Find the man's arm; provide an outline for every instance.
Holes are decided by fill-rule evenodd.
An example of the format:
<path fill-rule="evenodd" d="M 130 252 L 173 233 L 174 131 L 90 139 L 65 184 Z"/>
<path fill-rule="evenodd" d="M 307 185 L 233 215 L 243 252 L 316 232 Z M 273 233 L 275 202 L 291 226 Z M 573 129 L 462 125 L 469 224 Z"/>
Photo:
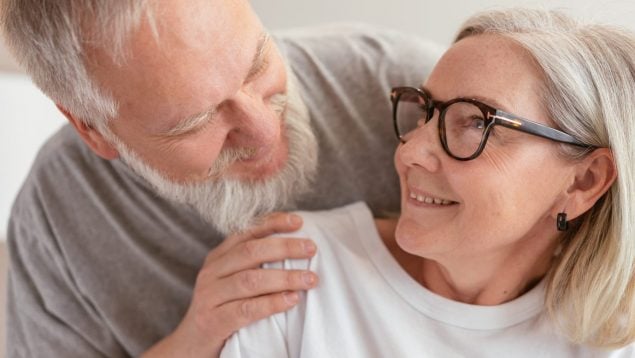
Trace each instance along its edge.
<path fill-rule="evenodd" d="M 147 351 L 142 357 L 218 357 L 226 339 L 239 329 L 251 323 L 291 308 L 297 303 L 299 294 L 295 291 L 313 288 L 317 283 L 317 277 L 311 272 L 299 270 L 292 271 L 264 269 L 259 268 L 263 263 L 281 261 L 292 258 L 300 259 L 312 257 L 316 251 L 315 245 L 309 240 L 301 240 L 289 238 L 272 238 L 268 236 L 278 233 L 286 233 L 298 230 L 302 225 L 302 219 L 298 215 L 278 213 L 269 216 L 260 224 L 243 233 L 228 237 L 223 243 L 209 253 L 198 275 L 191 304 L 184 318 L 174 332 Z"/>

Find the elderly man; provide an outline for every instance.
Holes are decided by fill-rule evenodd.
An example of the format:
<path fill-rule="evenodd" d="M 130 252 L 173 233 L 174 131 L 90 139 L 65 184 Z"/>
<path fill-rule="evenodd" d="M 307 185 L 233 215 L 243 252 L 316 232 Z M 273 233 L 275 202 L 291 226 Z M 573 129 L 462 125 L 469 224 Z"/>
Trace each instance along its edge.
<path fill-rule="evenodd" d="M 388 90 L 394 84 L 419 84 L 438 54 L 431 44 L 398 34 L 359 27 L 334 27 L 269 36 L 245 0 L 135 1 L 42 0 L 1 0 L 3 29 L 13 52 L 41 89 L 56 103 L 70 123 L 44 145 L 15 203 L 9 226 L 10 266 L 8 320 L 9 356 L 111 357 L 128 356 L 216 356 L 228 336 L 242 326 L 294 306 L 298 291 L 315 287 L 319 279 L 310 272 L 259 270 L 262 262 L 311 257 L 317 249 L 310 240 L 299 241 L 270 236 L 299 229 L 301 221 L 292 215 L 275 214 L 246 231 L 253 218 L 276 209 L 324 209 L 364 199 L 377 214 L 398 208 L 398 187 L 391 160 L 395 145 L 390 126 Z"/>

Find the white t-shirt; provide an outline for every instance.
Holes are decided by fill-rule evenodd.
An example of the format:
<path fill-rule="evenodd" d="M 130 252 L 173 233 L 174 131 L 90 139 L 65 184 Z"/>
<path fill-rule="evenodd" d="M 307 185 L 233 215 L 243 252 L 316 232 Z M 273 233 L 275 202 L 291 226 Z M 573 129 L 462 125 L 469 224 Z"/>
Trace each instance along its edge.
<path fill-rule="evenodd" d="M 365 204 L 358 203 L 338 209 L 320 212 L 300 212 L 304 219 L 304 226 L 298 237 L 312 238 L 318 246 L 318 252 L 312 260 L 290 260 L 266 267 L 292 269 L 311 269 L 320 276 L 320 285 L 302 296 L 298 306 L 285 313 L 278 314 L 240 330 L 228 340 L 221 355 L 222 358 L 237 357 L 309 357 L 313 358 L 340 357 L 532 357 L 635 357 L 635 351 L 632 345 L 618 351 L 601 351 L 571 344 L 556 331 L 543 312 L 544 283 L 537 285 L 534 289 L 513 301 L 496 306 L 480 306 L 461 303 L 444 298 L 428 290 L 413 279 L 403 270 L 387 249 L 376 230 L 371 213 Z"/>

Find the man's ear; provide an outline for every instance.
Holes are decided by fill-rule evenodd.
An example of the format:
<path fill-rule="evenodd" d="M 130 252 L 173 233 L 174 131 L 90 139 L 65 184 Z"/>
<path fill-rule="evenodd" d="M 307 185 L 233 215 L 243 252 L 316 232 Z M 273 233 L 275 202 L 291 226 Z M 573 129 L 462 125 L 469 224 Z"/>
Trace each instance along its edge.
<path fill-rule="evenodd" d="M 617 171 L 612 152 L 607 148 L 597 148 L 580 162 L 577 166 L 573 184 L 568 189 L 568 198 L 565 210 L 569 219 L 574 219 L 590 209 L 599 199 L 603 195 L 608 191 L 617 178 Z"/>
<path fill-rule="evenodd" d="M 69 111 L 57 104 L 56 105 L 57 107 L 64 115 L 73 126 L 85 143 L 92 151 L 103 159 L 110 160 L 118 158 L 120 153 L 95 129 L 93 127 L 86 124 L 82 121 L 74 117 Z"/>

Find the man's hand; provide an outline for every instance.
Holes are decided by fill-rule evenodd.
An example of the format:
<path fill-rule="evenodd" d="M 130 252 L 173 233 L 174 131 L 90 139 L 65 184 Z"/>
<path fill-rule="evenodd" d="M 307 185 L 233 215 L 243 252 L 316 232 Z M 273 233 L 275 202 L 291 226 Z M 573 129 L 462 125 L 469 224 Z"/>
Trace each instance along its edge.
<path fill-rule="evenodd" d="M 144 357 L 176 356 L 183 357 L 218 357 L 226 339 L 239 329 L 251 323 L 279 312 L 286 311 L 298 302 L 298 291 L 314 288 L 318 280 L 316 275 L 309 271 L 276 270 L 259 268 L 263 263 L 280 261 L 291 258 L 310 258 L 315 254 L 316 248 L 313 242 L 305 239 L 279 238 L 268 237 L 273 234 L 297 231 L 302 225 L 301 217 L 293 214 L 275 213 L 265 217 L 261 223 L 246 231 L 229 237 L 220 245 L 209 253 L 197 278 L 191 303 L 185 317 L 174 332 L 145 353 Z"/>

